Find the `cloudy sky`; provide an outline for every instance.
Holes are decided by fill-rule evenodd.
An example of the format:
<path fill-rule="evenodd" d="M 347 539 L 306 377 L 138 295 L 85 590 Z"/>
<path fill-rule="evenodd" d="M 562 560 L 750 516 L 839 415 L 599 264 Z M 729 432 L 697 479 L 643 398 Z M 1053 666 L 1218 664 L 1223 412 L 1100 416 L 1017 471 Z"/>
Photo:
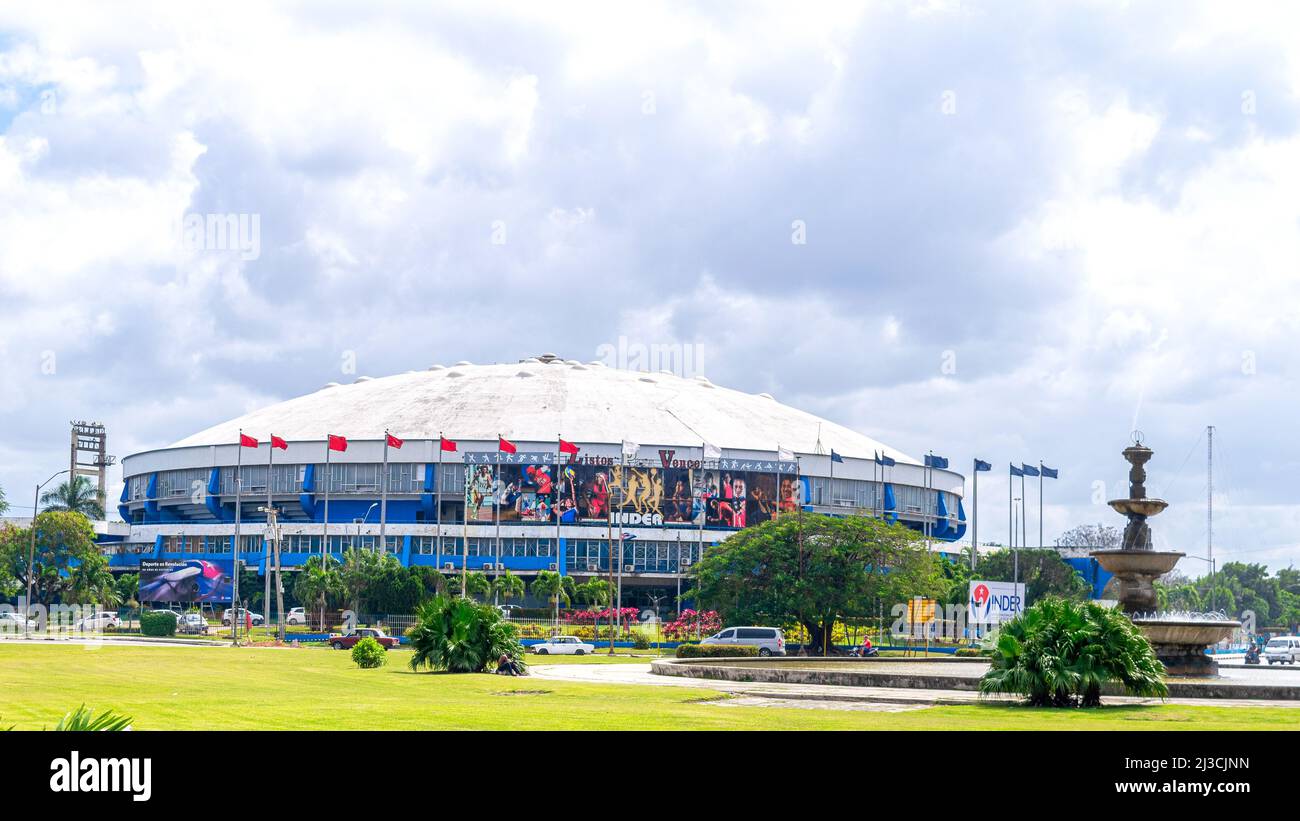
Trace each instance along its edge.
<path fill-rule="evenodd" d="M 1122 450 L 1135 427 L 1157 451 L 1149 487 L 1175 504 L 1156 526 L 1159 545 L 1205 554 L 1205 425 L 1216 425 L 1216 556 L 1287 566 L 1300 551 L 1299 442 L 1293 427 L 1300 395 L 1300 19 L 1284 5 L 1079 3 L 647 4 L 337 3 L 219 4 L 213 7 L 11 4 L 0 12 L 0 481 L 20 516 L 33 484 L 67 463 L 69 418 L 102 419 L 119 458 L 330 382 L 457 361 L 511 361 L 548 350 L 585 361 L 616 342 L 695 345 L 713 382 L 774 396 L 917 454 L 933 448 L 965 473 L 974 455 L 996 464 L 981 480 L 981 539 L 1006 539 L 1006 462 L 1045 462 L 1062 470 L 1046 493 L 1046 541 L 1074 524 L 1121 521 L 1100 501 L 1123 492 Z M 203 229 L 220 214 L 242 215 L 244 230 L 212 243 Z"/>

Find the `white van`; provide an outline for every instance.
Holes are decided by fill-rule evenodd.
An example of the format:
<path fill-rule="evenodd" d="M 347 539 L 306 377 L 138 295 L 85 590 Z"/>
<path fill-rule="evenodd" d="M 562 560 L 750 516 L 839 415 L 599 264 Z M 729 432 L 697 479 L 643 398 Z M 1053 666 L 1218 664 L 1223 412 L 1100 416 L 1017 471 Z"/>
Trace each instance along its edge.
<path fill-rule="evenodd" d="M 778 628 L 750 626 L 727 628 L 701 641 L 705 645 L 711 644 L 756 646 L 760 656 L 785 655 L 785 644 L 782 631 Z"/>
<path fill-rule="evenodd" d="M 1300 637 L 1289 636 L 1270 638 L 1264 649 L 1263 655 L 1270 665 L 1277 663 L 1288 663 L 1293 664 L 1300 660 Z"/>

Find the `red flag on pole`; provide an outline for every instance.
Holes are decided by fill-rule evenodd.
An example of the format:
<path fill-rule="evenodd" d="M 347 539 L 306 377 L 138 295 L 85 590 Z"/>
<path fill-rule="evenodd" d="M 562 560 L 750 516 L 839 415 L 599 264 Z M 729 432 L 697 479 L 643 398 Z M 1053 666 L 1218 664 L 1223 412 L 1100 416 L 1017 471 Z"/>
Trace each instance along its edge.
<path fill-rule="evenodd" d="M 258 440 L 250 436 L 240 433 L 240 447 L 258 448 L 259 444 Z"/>
<path fill-rule="evenodd" d="M 499 436 L 499 451 L 511 454 L 517 453 L 517 449 L 515 445 L 509 441 Z"/>
<path fill-rule="evenodd" d="M 440 436 L 440 451 L 453 452 L 457 451 L 457 443 L 453 441 Z"/>
<path fill-rule="evenodd" d="M 566 453 L 574 455 L 579 454 L 579 446 L 561 439 L 559 441 L 559 451 L 562 453 Z"/>
<path fill-rule="evenodd" d="M 282 450 L 287 450 L 287 442 L 282 438 L 272 434 L 270 438 L 271 446 Z"/>
<path fill-rule="evenodd" d="M 386 434 L 387 438 L 387 445 L 390 447 L 400 449 L 403 444 L 403 440 L 396 437 L 390 434 Z"/>
<path fill-rule="evenodd" d="M 328 449 L 335 451 L 347 451 L 347 441 L 345 437 L 330 434 L 328 437 Z"/>

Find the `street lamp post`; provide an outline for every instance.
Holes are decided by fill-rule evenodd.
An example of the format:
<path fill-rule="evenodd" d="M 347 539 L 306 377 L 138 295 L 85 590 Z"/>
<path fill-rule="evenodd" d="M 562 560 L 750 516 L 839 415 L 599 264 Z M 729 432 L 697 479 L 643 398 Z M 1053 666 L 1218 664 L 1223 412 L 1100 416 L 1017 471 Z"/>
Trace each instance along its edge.
<path fill-rule="evenodd" d="M 30 615 L 32 604 L 31 598 L 33 586 L 34 558 L 38 509 L 40 492 L 43 487 L 58 476 L 69 473 L 70 469 L 64 469 L 54 474 L 43 482 L 36 485 L 34 495 L 33 514 L 31 526 L 29 554 L 29 560 L 26 570 L 27 581 L 26 586 L 26 601 L 24 617 L 24 637 L 29 639 L 30 629 Z"/>

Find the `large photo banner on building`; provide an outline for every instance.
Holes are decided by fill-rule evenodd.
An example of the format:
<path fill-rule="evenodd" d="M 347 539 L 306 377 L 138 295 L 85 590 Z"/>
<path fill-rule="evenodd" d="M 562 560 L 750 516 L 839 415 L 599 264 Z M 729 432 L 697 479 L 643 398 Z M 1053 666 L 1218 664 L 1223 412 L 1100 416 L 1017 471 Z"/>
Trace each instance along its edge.
<path fill-rule="evenodd" d="M 1019 615 L 1025 608 L 1025 583 L 1016 583 L 970 580 L 967 615 L 969 624 L 976 626 L 987 626 L 998 625 Z"/>
<path fill-rule="evenodd" d="M 172 561 L 141 559 L 139 574 L 138 600 L 144 602 L 219 603 L 232 601 L 234 564 L 233 559 Z"/>

